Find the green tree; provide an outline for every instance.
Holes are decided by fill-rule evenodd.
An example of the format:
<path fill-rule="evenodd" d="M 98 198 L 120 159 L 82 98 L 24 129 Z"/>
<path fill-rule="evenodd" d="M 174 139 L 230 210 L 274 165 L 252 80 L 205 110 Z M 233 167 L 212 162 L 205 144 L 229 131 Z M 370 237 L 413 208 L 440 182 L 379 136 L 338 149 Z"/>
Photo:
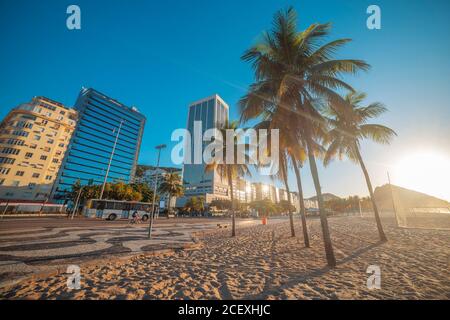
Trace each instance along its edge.
<path fill-rule="evenodd" d="M 371 119 L 377 117 L 388 110 L 380 103 L 376 102 L 366 106 L 360 105 L 366 97 L 366 93 L 359 93 L 353 92 L 345 95 L 346 107 L 337 109 L 335 108 L 329 108 L 328 112 L 330 116 L 329 121 L 331 128 L 329 132 L 327 141 L 329 146 L 324 159 L 324 164 L 327 165 L 333 157 L 337 156 L 341 159 L 345 155 L 351 160 L 359 164 L 363 172 L 366 182 L 372 204 L 379 235 L 381 241 L 387 241 L 382 225 L 375 199 L 371 182 L 367 169 L 361 155 L 360 148 L 360 142 L 364 139 L 370 139 L 376 142 L 384 144 L 388 144 L 392 138 L 396 133 L 391 129 L 383 125 L 366 123 Z"/>
<path fill-rule="evenodd" d="M 297 121 L 296 132 L 301 135 L 306 147 L 311 172 L 317 196 L 325 250 L 328 265 L 332 267 L 336 265 L 320 183 L 316 162 L 316 156 L 319 151 L 315 139 L 326 123 L 320 111 L 324 103 L 330 104 L 334 108 L 338 108 L 345 104 L 342 98 L 335 90 L 340 89 L 353 90 L 353 88 L 341 79 L 342 75 L 355 73 L 359 70 L 367 70 L 370 66 L 361 60 L 351 60 L 333 59 L 334 55 L 339 48 L 349 42 L 351 39 L 342 39 L 324 43 L 324 39 L 329 33 L 331 24 L 314 24 L 303 31 L 297 32 L 297 16 L 293 7 L 285 11 L 280 11 L 275 14 L 272 30 L 264 34 L 262 40 L 245 52 L 242 59 L 251 63 L 254 69 L 255 81 L 250 87 L 248 92 L 240 101 L 241 120 L 245 121 L 259 117 L 265 112 L 269 110 L 276 113 L 286 109 Z"/>
<path fill-rule="evenodd" d="M 153 191 L 147 183 L 135 183 L 131 184 L 131 186 L 134 191 L 140 193 L 141 195 L 141 201 L 144 202 L 152 202 L 153 200 Z M 156 200 L 158 201 L 158 195 Z"/>
<path fill-rule="evenodd" d="M 269 199 L 263 199 L 261 200 L 256 200 L 249 203 L 249 207 L 258 212 L 259 215 L 263 217 L 267 217 L 277 212 L 277 206 Z"/>
<path fill-rule="evenodd" d="M 179 197 L 183 195 L 184 193 L 184 189 L 182 184 L 181 177 L 176 173 L 167 173 L 163 178 L 163 180 L 159 187 L 159 192 L 162 194 L 167 194 L 168 196 L 168 212 L 171 213 L 171 201 L 172 197 Z"/>
<path fill-rule="evenodd" d="M 279 208 L 280 212 L 291 212 L 295 210 L 295 206 L 290 202 L 287 200 L 280 200 L 277 204 L 277 205 Z"/>
<path fill-rule="evenodd" d="M 203 212 L 205 209 L 205 200 L 203 197 L 199 196 L 194 196 L 190 198 L 189 198 L 186 203 L 184 207 L 185 210 L 191 213 L 195 212 L 196 213 Z"/>

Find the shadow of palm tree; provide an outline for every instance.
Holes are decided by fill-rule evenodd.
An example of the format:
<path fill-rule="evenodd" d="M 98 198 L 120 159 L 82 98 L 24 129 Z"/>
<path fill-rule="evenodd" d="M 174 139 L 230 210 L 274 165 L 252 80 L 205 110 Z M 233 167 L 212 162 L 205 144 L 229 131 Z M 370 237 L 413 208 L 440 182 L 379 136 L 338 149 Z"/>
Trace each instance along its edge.
<path fill-rule="evenodd" d="M 374 248 L 386 242 L 379 240 L 381 241 L 375 242 L 377 243 L 372 243 L 368 245 L 358 249 L 352 253 L 341 260 L 339 260 L 337 261 L 337 265 L 341 265 L 346 263 L 352 260 Z"/>
<path fill-rule="evenodd" d="M 273 284 L 274 278 L 272 270 L 274 270 L 274 266 L 275 246 L 276 242 L 275 239 L 272 243 L 270 261 L 270 266 L 269 277 L 265 284 L 263 289 L 261 293 L 247 297 L 246 299 L 262 300 L 266 299 L 272 293 L 280 292 L 282 290 L 288 289 L 298 284 L 324 275 L 334 269 L 327 266 L 321 268 L 317 268 L 305 273 L 299 273 L 291 272 L 290 275 L 293 279 L 285 283 L 279 287 L 274 287 Z M 358 249 L 349 255 L 342 259 L 337 261 L 337 266 L 342 265 L 354 259 L 378 246 L 385 242 L 379 241 Z"/>

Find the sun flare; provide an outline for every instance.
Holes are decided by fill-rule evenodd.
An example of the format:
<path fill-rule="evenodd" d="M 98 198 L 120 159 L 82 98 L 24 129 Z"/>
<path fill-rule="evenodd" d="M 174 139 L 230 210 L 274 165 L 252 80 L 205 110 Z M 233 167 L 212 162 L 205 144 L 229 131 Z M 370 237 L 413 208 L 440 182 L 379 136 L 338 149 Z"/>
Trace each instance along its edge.
<path fill-rule="evenodd" d="M 399 160 L 395 167 L 393 174 L 393 179 L 392 183 L 404 187 L 417 191 L 429 194 L 448 201 L 450 200 L 450 157 L 432 151 L 423 151 L 423 152 L 411 154 Z"/>

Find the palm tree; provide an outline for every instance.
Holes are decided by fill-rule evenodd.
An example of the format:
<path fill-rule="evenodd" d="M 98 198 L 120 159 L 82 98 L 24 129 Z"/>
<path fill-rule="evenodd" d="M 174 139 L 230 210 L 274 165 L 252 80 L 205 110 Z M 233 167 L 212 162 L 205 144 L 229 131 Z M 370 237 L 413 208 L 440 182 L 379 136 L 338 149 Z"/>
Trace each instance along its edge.
<path fill-rule="evenodd" d="M 235 132 L 232 143 L 228 141 L 215 141 L 218 148 L 214 151 L 224 156 L 228 154 L 227 149 L 230 145 L 234 149 L 232 152 L 234 159 L 226 159 L 222 161 L 213 161 L 205 166 L 205 171 L 213 171 L 217 169 L 218 172 L 221 177 L 227 179 L 231 204 L 232 228 L 232 237 L 236 236 L 235 225 L 235 212 L 234 207 L 235 203 L 234 199 L 233 182 L 238 178 L 246 175 L 250 176 L 251 175 L 247 165 L 249 162 L 249 158 L 245 151 L 247 150 L 246 145 L 241 139 L 243 132 L 242 130 L 238 130 L 238 121 L 229 122 L 227 120 L 224 125 L 219 129 L 223 137 L 227 137 L 227 130 L 232 130 Z M 240 163 L 239 159 L 245 159 L 244 163 Z"/>
<path fill-rule="evenodd" d="M 300 209 L 300 215 L 302 226 L 304 241 L 305 247 L 310 247 L 309 237 L 307 228 L 306 219 L 306 211 L 304 203 L 304 198 L 302 184 L 301 180 L 300 169 L 298 169 L 302 167 L 302 160 L 297 160 L 294 156 L 292 159 L 293 163 L 293 167 L 296 177 L 298 192 L 299 201 Z"/>
<path fill-rule="evenodd" d="M 292 152 L 290 147 L 289 138 L 291 136 L 289 133 L 289 129 L 284 126 L 281 126 L 281 122 L 277 120 L 281 120 L 277 113 L 272 113 L 270 111 L 263 113 L 262 117 L 264 120 L 257 124 L 254 129 L 258 130 L 263 129 L 268 131 L 269 133 L 271 129 L 279 129 L 279 138 L 278 145 L 279 149 L 278 158 L 279 169 L 271 178 L 276 178 L 282 181 L 284 185 L 287 192 L 288 198 L 289 203 L 292 204 L 290 190 L 288 182 L 288 167 L 289 157 Z M 289 221 L 290 223 L 291 237 L 295 237 L 295 230 L 294 226 L 293 213 L 291 207 L 288 207 Z M 273 143 L 272 138 L 269 134 L 268 149 L 264 151 L 269 154 L 269 146 Z"/>
<path fill-rule="evenodd" d="M 262 118 L 265 120 L 254 127 L 257 129 L 264 129 L 269 130 L 275 128 L 279 128 L 279 149 L 283 150 L 280 154 L 279 164 L 285 164 L 281 166 L 281 172 L 279 171 L 278 176 L 284 183 L 286 190 L 289 192 L 288 180 L 287 178 L 288 172 L 286 163 L 287 163 L 289 159 L 296 175 L 297 184 L 299 195 L 300 213 L 305 247 L 309 247 L 309 239 L 306 222 L 306 213 L 303 200 L 303 194 L 299 167 L 301 167 L 306 158 L 306 153 L 305 149 L 299 141 L 301 138 L 296 131 L 297 122 L 296 117 L 282 109 L 279 112 L 275 113 L 269 111 L 263 112 Z M 295 234 L 292 214 L 289 212 L 291 231 L 291 236 L 295 236 Z M 290 203 L 291 201 L 290 194 L 288 193 Z"/>
<path fill-rule="evenodd" d="M 315 158 L 319 151 L 315 139 L 319 130 L 323 130 L 326 123 L 320 112 L 320 108 L 324 103 L 328 103 L 334 108 L 341 108 L 345 103 L 336 90 L 343 89 L 354 91 L 352 87 L 342 80 L 341 76 L 345 74 L 353 74 L 360 70 L 367 70 L 370 66 L 362 60 L 352 60 L 332 59 L 337 50 L 351 39 L 340 39 L 324 44 L 324 37 L 328 35 L 330 30 L 330 24 L 314 24 L 303 31 L 297 32 L 297 16 L 295 11 L 292 7 L 284 11 L 278 11 L 275 15 L 272 31 L 264 34 L 262 40 L 244 53 L 242 60 L 252 63 L 255 73 L 255 82 L 250 86 L 249 91 L 240 101 L 242 122 L 258 117 L 267 110 L 277 113 L 282 109 L 288 110 L 297 121 L 296 129 L 305 144 L 318 202 L 325 249 L 328 265 L 332 267 L 336 265 L 321 188 L 320 181 Z"/>
<path fill-rule="evenodd" d="M 388 110 L 380 103 L 376 102 L 366 106 L 360 105 L 366 97 L 366 93 L 357 93 L 353 92 L 346 95 L 345 100 L 349 105 L 345 108 L 336 109 L 330 108 L 328 111 L 330 115 L 329 121 L 331 126 L 328 136 L 328 140 L 329 146 L 324 159 L 324 164 L 328 165 L 331 159 L 336 155 L 341 159 L 344 154 L 353 161 L 359 163 L 363 172 L 369 192 L 377 226 L 379 235 L 381 241 L 387 241 L 381 222 L 378 209 L 375 201 L 371 181 L 368 172 L 361 155 L 360 148 L 360 140 L 367 138 L 379 143 L 388 144 L 393 136 L 397 135 L 393 130 L 385 126 L 377 124 L 368 124 L 367 121 L 378 116 Z"/>
<path fill-rule="evenodd" d="M 184 189 L 181 181 L 181 177 L 176 173 L 172 172 L 166 174 L 163 178 L 163 180 L 159 187 L 159 192 L 163 194 L 167 194 L 168 196 L 168 214 L 172 213 L 171 212 L 171 201 L 172 197 L 179 197 L 183 195 L 184 193 Z"/>

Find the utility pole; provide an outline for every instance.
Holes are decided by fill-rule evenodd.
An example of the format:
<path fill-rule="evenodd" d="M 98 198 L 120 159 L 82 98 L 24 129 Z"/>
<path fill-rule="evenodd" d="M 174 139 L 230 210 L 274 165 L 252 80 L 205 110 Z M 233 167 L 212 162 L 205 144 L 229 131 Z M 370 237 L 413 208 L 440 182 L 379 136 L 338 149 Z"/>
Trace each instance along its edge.
<path fill-rule="evenodd" d="M 396 208 L 394 198 L 392 186 L 390 179 L 390 176 L 388 170 L 387 173 L 388 181 L 390 188 L 392 201 L 393 211 L 394 209 L 394 214 L 396 221 L 397 227 L 399 227 L 399 222 Z"/>
<path fill-rule="evenodd" d="M 155 206 L 156 196 L 158 177 L 158 173 L 160 158 L 161 150 L 164 148 L 166 148 L 166 144 L 162 144 L 155 147 L 158 151 L 157 165 L 156 168 L 156 174 L 154 186 L 154 192 L 153 196 L 152 209 L 151 214 L 149 227 L 148 232 L 148 238 L 151 239 L 153 225 Z"/>
<path fill-rule="evenodd" d="M 71 219 L 75 218 L 74 217 L 74 215 L 77 210 L 79 202 L 80 197 L 82 192 L 83 186 L 80 185 L 80 189 L 77 196 L 76 201 L 74 205 L 74 208 L 72 212 Z"/>
<path fill-rule="evenodd" d="M 117 143 L 121 129 L 124 120 L 121 120 L 118 129 L 115 139 L 113 147 L 111 153 L 104 179 L 101 190 L 99 198 L 101 200 L 103 196 L 104 191 L 108 176 L 110 169 L 110 168 L 115 151 Z"/>

